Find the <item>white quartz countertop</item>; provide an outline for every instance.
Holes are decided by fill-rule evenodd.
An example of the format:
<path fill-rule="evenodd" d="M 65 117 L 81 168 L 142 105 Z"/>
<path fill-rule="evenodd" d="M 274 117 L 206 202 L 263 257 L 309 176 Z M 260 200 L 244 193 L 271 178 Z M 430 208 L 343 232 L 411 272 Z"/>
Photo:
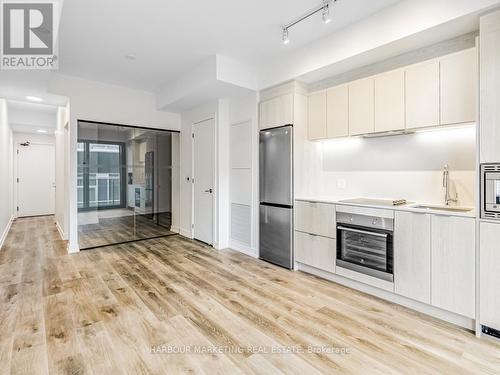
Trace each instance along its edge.
<path fill-rule="evenodd" d="M 412 202 L 405 205 L 393 206 L 370 204 L 364 204 L 342 201 L 349 198 L 341 198 L 318 196 L 311 197 L 309 196 L 294 197 L 296 201 L 302 201 L 333 204 L 338 205 L 352 206 L 373 208 L 397 211 L 403 211 L 419 213 L 426 213 L 444 216 L 453 216 L 475 218 L 476 214 L 475 209 L 471 207 L 455 206 L 458 208 L 469 209 L 471 210 L 466 212 L 458 211 L 452 211 L 436 209 L 430 209 L 418 208 L 415 206 L 435 206 L 433 207 L 445 206 L 440 204 L 420 202 Z"/>

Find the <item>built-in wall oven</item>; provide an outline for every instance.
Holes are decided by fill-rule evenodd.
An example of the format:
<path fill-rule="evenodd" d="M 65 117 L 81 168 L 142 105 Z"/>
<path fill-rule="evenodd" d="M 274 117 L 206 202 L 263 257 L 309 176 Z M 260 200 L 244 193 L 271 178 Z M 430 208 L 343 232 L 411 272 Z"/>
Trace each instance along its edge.
<path fill-rule="evenodd" d="M 368 215 L 337 211 L 337 252 L 336 265 L 347 269 L 388 281 L 393 282 L 393 241 L 394 219 Z"/>
<path fill-rule="evenodd" d="M 481 164 L 481 218 L 494 219 L 500 220 L 500 164 Z"/>

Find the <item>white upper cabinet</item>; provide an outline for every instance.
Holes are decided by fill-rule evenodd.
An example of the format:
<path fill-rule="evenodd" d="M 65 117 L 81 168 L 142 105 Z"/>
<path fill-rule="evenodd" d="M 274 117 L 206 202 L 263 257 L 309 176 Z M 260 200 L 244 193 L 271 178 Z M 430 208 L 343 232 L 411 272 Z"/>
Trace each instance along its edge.
<path fill-rule="evenodd" d="M 374 124 L 374 80 L 371 76 L 370 78 L 355 81 L 349 84 L 349 135 L 356 135 L 372 133 L 375 131 Z"/>
<path fill-rule="evenodd" d="M 439 60 L 434 60 L 408 67 L 405 73 L 406 97 L 406 128 L 411 129 L 415 128 L 437 126 L 440 122 L 440 107 L 439 103 L 440 99 L 439 64 Z"/>
<path fill-rule="evenodd" d="M 425 303 L 430 304 L 431 300 L 431 215 L 425 214 L 396 211 L 395 216 L 394 245 L 394 276 L 395 292 L 403 296 Z"/>
<path fill-rule="evenodd" d="M 440 118 L 440 124 L 444 125 L 468 122 L 475 122 L 477 118 L 476 110 L 477 104 L 477 83 L 478 79 L 477 66 L 477 53 L 476 48 L 466 50 L 440 58 L 440 99 L 441 103 Z"/>
<path fill-rule="evenodd" d="M 432 251 L 431 274 L 432 285 L 431 294 L 431 302 L 434 306 L 471 318 L 475 318 L 475 219 L 471 218 L 440 216 L 434 215 L 432 219 L 431 234 L 431 247 Z"/>
<path fill-rule="evenodd" d="M 480 159 L 481 163 L 495 163 L 500 162 L 500 64 L 500 11 L 499 11 L 482 16 L 480 22 L 480 59 L 481 63 L 480 76 L 481 87 L 480 92 L 480 115 L 481 119 L 480 128 Z"/>
<path fill-rule="evenodd" d="M 309 98 L 309 139 L 318 139 L 351 136 L 392 131 L 449 125 L 463 123 L 472 123 L 477 121 L 477 89 L 478 85 L 477 48 L 470 48 L 455 53 L 359 80 L 311 94 Z M 500 108 L 497 104 L 500 88 L 500 75 L 497 68 L 500 64 L 500 51 L 497 47 L 500 42 L 500 29 L 496 29 L 487 34 L 482 31 L 482 69 L 483 93 L 482 107 L 484 127 L 481 131 L 483 146 L 481 153 L 482 161 L 500 162 L 500 148 L 496 146 L 500 141 Z"/>
<path fill-rule="evenodd" d="M 329 138 L 344 137 L 349 135 L 348 119 L 349 115 L 348 110 L 349 106 L 348 89 L 348 85 L 344 85 L 327 89 L 327 137 Z"/>
<path fill-rule="evenodd" d="M 375 118 L 374 122 L 375 132 L 380 132 L 405 129 L 405 93 L 404 70 L 398 70 L 376 76 L 374 80 L 375 90 L 374 98 L 375 102 Z"/>
<path fill-rule="evenodd" d="M 327 137 L 327 96 L 326 91 L 321 91 L 309 95 L 308 106 L 308 138 L 312 140 L 323 139 Z"/>
<path fill-rule="evenodd" d="M 286 94 L 268 100 L 262 101 L 259 106 L 259 119 L 260 129 L 264 129 L 292 124 L 293 124 L 293 94 Z"/>

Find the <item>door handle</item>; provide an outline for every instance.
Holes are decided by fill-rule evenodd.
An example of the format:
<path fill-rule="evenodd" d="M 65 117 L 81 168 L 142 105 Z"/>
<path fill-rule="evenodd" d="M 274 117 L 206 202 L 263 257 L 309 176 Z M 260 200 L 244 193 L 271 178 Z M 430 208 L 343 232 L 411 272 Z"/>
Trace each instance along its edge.
<path fill-rule="evenodd" d="M 203 191 L 207 193 L 212 193 L 213 191 L 211 188 L 210 189 Z"/>

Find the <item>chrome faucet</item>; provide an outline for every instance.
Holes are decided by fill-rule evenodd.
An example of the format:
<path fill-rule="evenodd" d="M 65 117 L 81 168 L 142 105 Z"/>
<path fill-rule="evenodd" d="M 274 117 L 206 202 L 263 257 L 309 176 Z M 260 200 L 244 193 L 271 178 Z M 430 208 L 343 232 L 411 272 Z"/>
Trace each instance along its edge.
<path fill-rule="evenodd" d="M 457 203 L 458 201 L 458 195 L 456 192 L 454 198 L 451 197 L 450 192 L 450 185 L 449 170 L 449 166 L 447 163 L 444 167 L 443 174 L 443 186 L 445 189 L 445 205 L 450 205 L 450 202 Z"/>

